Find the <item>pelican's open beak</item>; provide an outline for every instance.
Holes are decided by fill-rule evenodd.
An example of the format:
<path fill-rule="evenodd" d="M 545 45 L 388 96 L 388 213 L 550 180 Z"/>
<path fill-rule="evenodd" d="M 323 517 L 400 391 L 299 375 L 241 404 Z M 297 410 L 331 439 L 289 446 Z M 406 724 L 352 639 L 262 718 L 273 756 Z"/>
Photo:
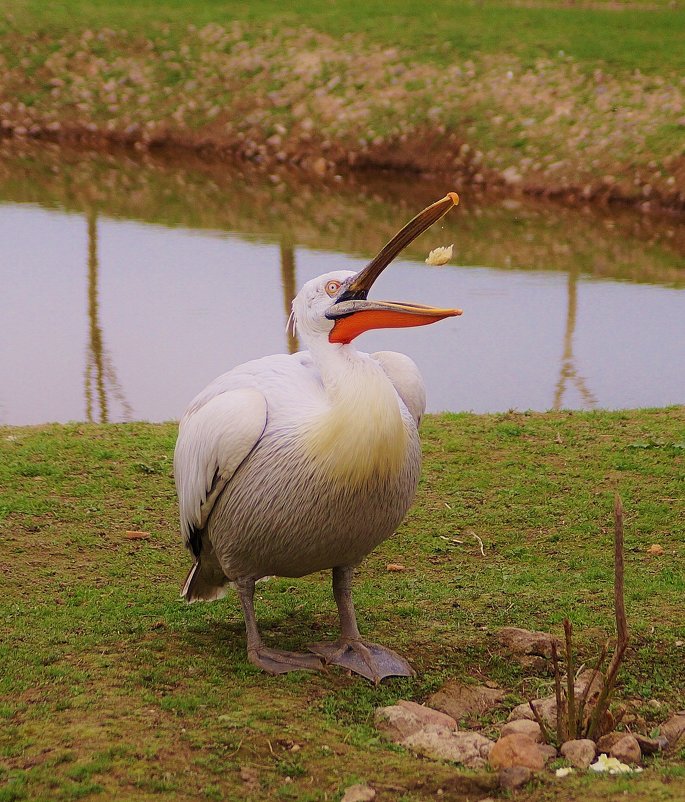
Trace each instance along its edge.
<path fill-rule="evenodd" d="M 459 202 L 458 194 L 450 192 L 445 197 L 424 209 L 398 232 L 384 247 L 374 259 L 351 280 L 334 304 L 326 313 L 326 317 L 336 322 L 329 335 L 329 341 L 335 343 L 347 343 L 368 329 L 404 327 L 426 325 L 448 317 L 462 314 L 461 309 L 447 309 L 414 304 L 377 301 L 366 301 L 368 292 L 380 274 L 402 250 Z"/>
<path fill-rule="evenodd" d="M 461 309 L 440 308 L 415 304 L 378 301 L 371 301 L 360 299 L 335 304 L 325 315 L 330 319 L 335 319 L 335 324 L 329 335 L 329 342 L 347 344 L 360 334 L 370 329 L 385 328 L 412 327 L 430 324 L 451 316 L 457 316 L 463 314 Z"/>

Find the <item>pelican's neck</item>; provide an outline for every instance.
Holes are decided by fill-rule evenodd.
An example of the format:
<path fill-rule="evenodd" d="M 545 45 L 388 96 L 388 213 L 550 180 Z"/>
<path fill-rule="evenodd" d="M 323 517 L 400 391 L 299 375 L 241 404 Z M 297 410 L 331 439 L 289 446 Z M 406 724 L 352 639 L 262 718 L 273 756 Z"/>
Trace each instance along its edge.
<path fill-rule="evenodd" d="M 365 481 L 372 475 L 386 475 L 400 470 L 406 457 L 407 434 L 394 387 L 378 362 L 366 354 L 360 353 L 351 345 L 336 345 L 327 342 L 310 344 L 310 351 L 319 371 L 329 404 L 313 424 L 309 446 L 331 473 L 349 482 Z"/>

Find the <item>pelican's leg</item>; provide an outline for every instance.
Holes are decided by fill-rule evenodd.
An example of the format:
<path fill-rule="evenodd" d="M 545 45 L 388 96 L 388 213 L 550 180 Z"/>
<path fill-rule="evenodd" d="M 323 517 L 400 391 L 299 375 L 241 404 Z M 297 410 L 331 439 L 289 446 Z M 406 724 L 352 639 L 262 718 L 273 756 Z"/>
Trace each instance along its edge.
<path fill-rule="evenodd" d="M 270 674 L 279 674 L 297 670 L 320 670 L 323 666 L 320 658 L 310 654 L 274 649 L 264 646 L 258 628 L 254 607 L 254 599 L 255 579 L 242 579 L 235 582 L 238 592 L 246 626 L 248 660 L 257 667 Z"/>
<path fill-rule="evenodd" d="M 411 676 L 415 673 L 407 661 L 391 649 L 363 640 L 358 629 L 351 590 L 353 567 L 338 567 L 333 569 L 332 576 L 333 591 L 339 614 L 341 627 L 341 636 L 337 642 L 314 644 L 309 647 L 314 653 L 321 656 L 327 664 L 338 665 L 361 675 L 377 684 L 384 678 L 390 676 Z"/>

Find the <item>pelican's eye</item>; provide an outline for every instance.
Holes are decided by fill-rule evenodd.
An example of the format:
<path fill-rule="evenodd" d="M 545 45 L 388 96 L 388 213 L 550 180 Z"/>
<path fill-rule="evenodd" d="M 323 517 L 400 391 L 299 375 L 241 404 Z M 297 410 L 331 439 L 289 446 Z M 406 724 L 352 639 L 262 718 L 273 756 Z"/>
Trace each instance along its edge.
<path fill-rule="evenodd" d="M 341 287 L 342 286 L 340 282 L 334 280 L 328 281 L 325 286 L 325 290 L 327 294 L 331 297 L 335 297 L 338 293 Z"/>

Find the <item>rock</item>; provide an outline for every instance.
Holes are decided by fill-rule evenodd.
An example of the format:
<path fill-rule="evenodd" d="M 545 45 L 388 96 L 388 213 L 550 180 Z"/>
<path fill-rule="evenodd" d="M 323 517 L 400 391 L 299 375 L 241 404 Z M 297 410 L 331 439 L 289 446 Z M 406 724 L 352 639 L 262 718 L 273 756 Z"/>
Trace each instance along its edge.
<path fill-rule="evenodd" d="M 516 733 L 528 735 L 531 739 L 537 743 L 543 743 L 543 738 L 541 728 L 537 722 L 527 719 L 519 719 L 508 722 L 501 728 L 501 737 Z"/>
<path fill-rule="evenodd" d="M 556 698 L 552 696 L 541 699 L 533 700 L 536 710 L 543 721 L 547 726 L 556 730 Z M 516 720 L 529 720 L 534 721 L 535 717 L 531 709 L 529 704 L 526 702 L 515 707 L 508 716 L 508 722 L 512 722 Z"/>
<path fill-rule="evenodd" d="M 640 764 L 642 756 L 639 744 L 635 737 L 630 734 L 624 734 L 609 750 L 610 757 L 614 757 L 623 763 L 630 764 Z"/>
<path fill-rule="evenodd" d="M 556 747 L 550 744 L 544 743 L 538 744 L 539 749 L 543 756 L 546 763 L 557 758 L 558 754 Z"/>
<path fill-rule="evenodd" d="M 313 172 L 320 176 L 322 176 L 326 174 L 328 167 L 326 159 L 322 157 L 318 157 L 311 165 Z"/>
<path fill-rule="evenodd" d="M 431 726 L 437 730 L 443 730 L 449 732 L 457 729 L 457 723 L 451 716 L 413 702 L 402 700 L 395 705 L 376 709 L 375 714 L 375 724 L 385 737 L 397 743 L 401 743 L 409 736 L 427 726 Z"/>
<path fill-rule="evenodd" d="M 624 732 L 609 732 L 598 739 L 596 747 L 597 747 L 597 753 L 604 753 L 609 754 L 614 744 L 627 734 Z"/>
<path fill-rule="evenodd" d="M 545 764 L 545 757 L 539 747 L 529 736 L 521 734 L 512 734 L 499 739 L 492 748 L 489 757 L 490 765 L 496 769 L 509 768 L 513 766 L 523 766 L 535 771 L 541 771 Z"/>
<path fill-rule="evenodd" d="M 594 759 L 596 754 L 596 746 L 595 742 L 589 739 L 574 739 L 565 742 L 561 747 L 560 751 L 562 756 L 568 760 L 574 767 L 581 769 L 587 769 Z"/>
<path fill-rule="evenodd" d="M 499 771 L 498 776 L 500 787 L 505 790 L 515 790 L 526 784 L 531 779 L 531 770 L 524 766 L 517 765 L 507 768 L 503 768 Z"/>
<path fill-rule="evenodd" d="M 685 713 L 678 712 L 659 728 L 661 735 L 667 739 L 669 751 L 674 751 L 680 742 L 685 739 Z"/>
<path fill-rule="evenodd" d="M 344 793 L 341 802 L 370 802 L 376 798 L 376 790 L 365 784 L 355 784 L 347 788 Z"/>
<path fill-rule="evenodd" d="M 506 627 L 499 630 L 497 634 L 500 643 L 515 654 L 522 655 L 535 655 L 551 659 L 551 646 L 553 640 L 556 644 L 560 654 L 561 652 L 561 642 L 548 633 L 537 631 L 532 631 L 515 627 Z"/>
<path fill-rule="evenodd" d="M 375 714 L 375 724 L 386 738 L 426 757 L 460 763 L 470 768 L 481 768 L 486 764 L 493 742 L 478 733 L 465 731 L 458 733 L 456 720 L 445 713 L 408 701 L 400 701 L 395 705 L 376 709 Z"/>
<path fill-rule="evenodd" d="M 469 768 L 483 768 L 486 764 L 494 743 L 478 733 L 468 731 L 452 732 L 428 725 L 399 742 L 419 755 L 438 760 L 446 760 L 464 765 Z"/>
<path fill-rule="evenodd" d="M 638 734 L 634 734 L 643 755 L 648 754 L 655 754 L 668 748 L 668 739 L 663 736 L 659 736 L 658 738 L 650 738 L 646 736 Z"/>
<path fill-rule="evenodd" d="M 448 682 L 445 686 L 429 697 L 428 702 L 430 706 L 447 714 L 458 721 L 473 716 L 479 716 L 498 706 L 505 697 L 505 693 L 500 690 L 482 686 L 469 685 L 457 682 Z"/>
<path fill-rule="evenodd" d="M 507 185 L 514 185 L 520 183 L 522 179 L 521 175 L 514 165 L 508 167 L 502 171 L 502 177 Z"/>
<path fill-rule="evenodd" d="M 596 672 L 592 669 L 587 669 L 578 675 L 574 683 L 574 694 L 578 702 L 588 686 L 590 686 L 587 695 L 588 701 L 594 697 L 598 696 L 604 686 L 604 678 L 602 672 Z"/>

